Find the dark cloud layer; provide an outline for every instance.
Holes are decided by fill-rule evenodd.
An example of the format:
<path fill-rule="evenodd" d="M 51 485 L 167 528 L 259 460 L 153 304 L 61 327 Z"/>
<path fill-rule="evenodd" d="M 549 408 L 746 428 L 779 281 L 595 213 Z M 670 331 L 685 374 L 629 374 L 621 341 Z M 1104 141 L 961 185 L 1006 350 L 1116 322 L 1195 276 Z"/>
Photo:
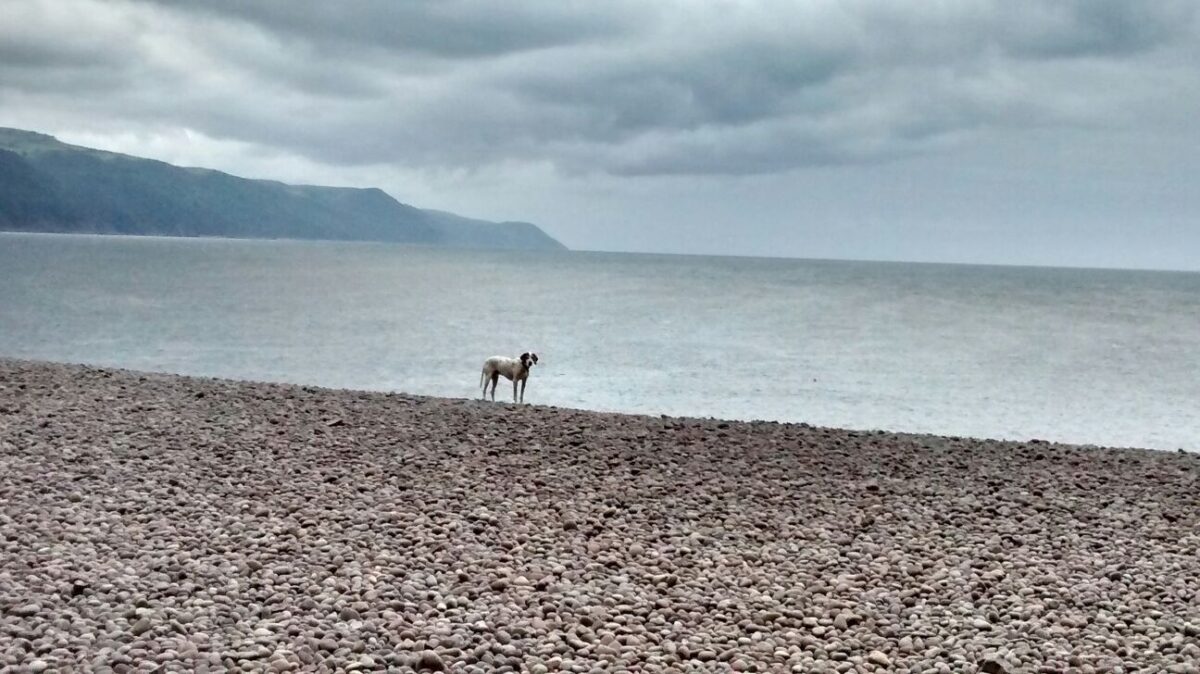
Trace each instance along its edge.
<path fill-rule="evenodd" d="M 128 134 L 166 138 L 179 131 L 254 155 L 290 157 L 306 165 L 361 175 L 377 166 L 408 175 L 499 175 L 535 183 L 558 179 L 574 199 L 609 199 L 597 192 L 580 197 L 582 180 L 635 195 L 637 180 L 695 180 L 696 189 L 737 191 L 741 180 L 859 167 L 858 179 L 882 175 L 873 168 L 940 156 L 950 177 L 1006 173 L 1034 135 L 1058 139 L 1024 161 L 1023 171 L 1054 164 L 1058 155 L 1095 155 L 1104 143 L 1121 143 L 1127 166 L 1158 166 L 1149 148 L 1197 142 L 1193 115 L 1200 103 L 1200 6 L 1193 0 L 1057 0 L 896 3 L 885 0 L 612 2 L 435 0 L 299 3 L 282 0 L 5 0 L 0 28 L 0 121 L 97 138 Z M 1183 217 L 1192 202 L 1171 194 L 1171 218 Z M 850 198 L 834 215 L 857 218 Z M 571 210 L 544 203 L 543 213 Z"/>
<path fill-rule="evenodd" d="M 379 0 L 338 3 L 296 3 L 289 0 L 254 0 L 232 3 L 221 0 L 156 0 L 157 4 L 174 9 L 197 12 L 249 22 L 282 37 L 320 45 L 326 53 L 357 51 L 373 47 L 397 53 L 423 54 L 450 59 L 473 59 L 582 43 L 594 38 L 623 31 L 625 18 L 614 3 L 606 10 L 593 10 L 575 2 L 498 3 L 481 0 L 417 0 L 406 2 Z"/>
<path fill-rule="evenodd" d="M 612 3 L 451 1 L 299 3 L 278 0 L 118 3 L 71 0 L 50 4 L 17 0 L 22 29 L 10 24 L 1 43 L 3 95 L 44 94 L 52 106 L 86 88 L 106 89 L 96 106 L 152 123 L 183 125 L 214 137 L 271 145 L 321 161 L 343 164 L 398 163 L 415 166 L 470 167 L 509 160 L 550 162 L 566 170 L 640 174 L 742 174 L 781 171 L 803 166 L 875 161 L 940 149 L 945 143 L 1000 124 L 1100 124 L 1125 93 L 1070 79 L 1071 71 L 1121 67 L 1177 50 L 1194 51 L 1197 14 L 1195 2 L 1102 0 L 949 3 L 827 2 Z"/>

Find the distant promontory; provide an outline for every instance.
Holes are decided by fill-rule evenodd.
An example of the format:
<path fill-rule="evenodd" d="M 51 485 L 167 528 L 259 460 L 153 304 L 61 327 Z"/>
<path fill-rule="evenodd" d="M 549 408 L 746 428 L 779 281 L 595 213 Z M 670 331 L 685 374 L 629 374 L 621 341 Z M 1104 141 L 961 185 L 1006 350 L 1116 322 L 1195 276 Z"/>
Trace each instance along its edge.
<path fill-rule="evenodd" d="M 247 179 L 210 169 L 178 167 L 164 162 L 65 144 L 46 134 L 0 127 L 0 231 L 248 238 L 273 238 L 391 242 L 469 248 L 561 250 L 566 248 L 532 223 L 484 221 L 403 204 L 376 187 L 366 189 L 287 184 L 268 180 Z"/>

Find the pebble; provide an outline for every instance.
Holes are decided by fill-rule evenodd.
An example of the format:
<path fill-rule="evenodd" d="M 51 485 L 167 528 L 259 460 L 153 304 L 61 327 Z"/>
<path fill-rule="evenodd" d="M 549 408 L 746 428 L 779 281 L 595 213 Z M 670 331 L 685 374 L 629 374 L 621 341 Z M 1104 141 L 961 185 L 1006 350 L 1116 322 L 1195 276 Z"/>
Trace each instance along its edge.
<path fill-rule="evenodd" d="M 993 658 L 988 658 L 980 665 L 979 670 L 982 674 L 1008 674 L 1009 670 L 1008 666 L 1001 660 Z"/>
<path fill-rule="evenodd" d="M 877 650 L 873 650 L 868 655 L 868 661 L 879 666 L 890 667 L 891 665 L 891 659 L 884 653 Z"/>
<path fill-rule="evenodd" d="M 569 410 L 153 375 L 0 360 L 0 451 L 5 463 L 0 478 L 0 668 L 136 671 L 141 664 L 197 670 L 552 672 L 790 671 L 803 672 L 1195 671 L 1200 658 L 1194 588 L 1200 587 L 1200 514 L 1194 504 L 1200 464 L 1192 455 L 839 430 L 809 426 L 612 415 Z"/>
<path fill-rule="evenodd" d="M 435 651 L 423 651 L 419 657 L 416 666 L 418 670 L 433 671 L 444 671 L 446 667 L 441 657 Z"/>

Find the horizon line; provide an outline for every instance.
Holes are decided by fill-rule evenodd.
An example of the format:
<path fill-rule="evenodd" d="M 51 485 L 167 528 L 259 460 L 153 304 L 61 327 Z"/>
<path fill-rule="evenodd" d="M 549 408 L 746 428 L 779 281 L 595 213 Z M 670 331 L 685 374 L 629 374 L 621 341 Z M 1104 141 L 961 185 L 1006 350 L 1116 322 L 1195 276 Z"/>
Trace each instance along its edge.
<path fill-rule="evenodd" d="M 273 238 L 217 236 L 82 232 L 25 231 L 0 228 L 0 234 L 43 236 L 89 237 L 112 237 L 137 239 L 241 241 L 347 244 L 373 244 L 433 250 L 493 252 L 510 252 L 558 254 L 569 253 L 617 255 L 721 258 L 756 260 L 913 265 L 1006 268 L 1081 271 L 1114 271 L 1183 274 L 1199 274 L 1200 268 L 1188 269 L 1161 267 L 1130 267 L 1065 264 L 948 261 L 944 260 L 917 260 L 878 258 L 834 257 L 815 257 L 734 253 L 714 253 L 665 251 L 622 250 L 568 247 L 564 250 L 504 249 L 460 247 L 387 241 L 300 238 L 278 237 Z"/>

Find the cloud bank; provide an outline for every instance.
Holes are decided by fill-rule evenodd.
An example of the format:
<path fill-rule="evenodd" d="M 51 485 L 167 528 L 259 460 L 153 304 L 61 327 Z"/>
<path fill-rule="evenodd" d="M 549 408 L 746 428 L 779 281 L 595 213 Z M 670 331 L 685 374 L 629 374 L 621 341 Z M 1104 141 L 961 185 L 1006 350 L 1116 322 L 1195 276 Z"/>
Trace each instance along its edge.
<path fill-rule="evenodd" d="M 1186 0 L 976 1 L 903 5 L 882 1 L 597 3 L 448 1 L 315 3 L 257 0 L 238 2 L 112 2 L 92 0 L 8 3 L 0 41 L 0 94 L 4 102 L 52 112 L 76 107 L 86 98 L 91 111 L 125 122 L 190 128 L 208 136 L 281 149 L 321 162 L 347 165 L 385 163 L 418 167 L 467 168 L 510 161 L 550 163 L 564 171 L 646 175 L 773 173 L 805 166 L 883 161 L 944 148 L 996 127 L 1118 124 L 1163 94 L 1162 87 L 1194 80 L 1187 59 L 1197 54 L 1197 4 Z"/>

